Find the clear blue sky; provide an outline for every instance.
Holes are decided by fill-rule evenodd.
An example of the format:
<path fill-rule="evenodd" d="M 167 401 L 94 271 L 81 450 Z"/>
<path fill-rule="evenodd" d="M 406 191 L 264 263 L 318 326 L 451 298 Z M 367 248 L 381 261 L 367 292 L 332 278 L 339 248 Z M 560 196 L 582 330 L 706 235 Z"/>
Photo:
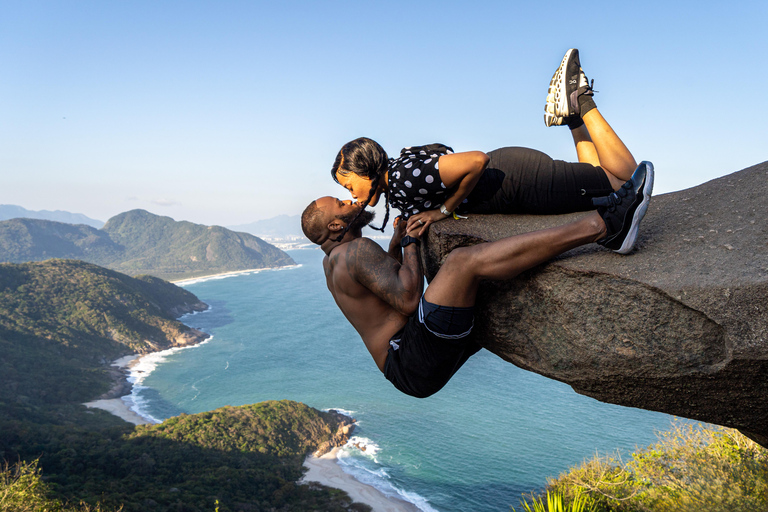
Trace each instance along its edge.
<path fill-rule="evenodd" d="M 233 225 L 300 211 L 318 195 L 347 193 L 330 180 L 329 168 L 341 144 L 362 134 L 378 140 L 392 156 L 408 145 L 443 142 L 458 150 L 489 150 L 508 145 L 530 146 L 567 161 L 576 158 L 567 128 L 543 126 L 543 107 L 549 80 L 567 48 L 579 47 L 584 70 L 595 82 L 597 105 L 638 160 L 651 160 L 657 168 L 657 194 L 686 188 L 768 159 L 766 121 L 768 81 L 768 2 L 617 2 L 475 2 L 219 1 L 64 1 L 0 0 L 0 204 L 17 204 L 29 209 L 61 209 L 103 220 L 134 207 L 203 224 Z"/>

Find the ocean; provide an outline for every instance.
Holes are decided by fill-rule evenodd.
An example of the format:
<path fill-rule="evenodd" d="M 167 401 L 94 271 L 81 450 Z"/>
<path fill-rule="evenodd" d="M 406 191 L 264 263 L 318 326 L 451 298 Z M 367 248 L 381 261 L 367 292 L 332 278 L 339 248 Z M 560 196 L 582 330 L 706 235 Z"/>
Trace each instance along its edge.
<path fill-rule="evenodd" d="M 321 410 L 338 409 L 358 420 L 353 440 L 339 453 L 339 463 L 347 473 L 389 495 L 412 502 L 423 511 L 477 512 L 519 509 L 520 495 L 543 488 L 547 479 L 596 454 L 628 453 L 656 442 L 656 432 L 668 430 L 674 418 L 665 414 L 606 404 L 577 394 L 567 385 L 518 368 L 484 350 L 472 357 L 443 390 L 428 399 L 417 399 L 401 394 L 382 376 L 358 336 L 339 311 L 325 285 L 322 269 L 323 252 L 316 248 L 288 251 L 298 266 L 186 282 L 182 285 L 212 307 L 208 311 L 182 317 L 182 322 L 213 335 L 201 345 L 146 356 L 133 370 L 135 382 L 132 398 L 136 412 L 157 422 L 182 413 L 192 414 L 225 406 L 283 399 L 299 401 Z"/>

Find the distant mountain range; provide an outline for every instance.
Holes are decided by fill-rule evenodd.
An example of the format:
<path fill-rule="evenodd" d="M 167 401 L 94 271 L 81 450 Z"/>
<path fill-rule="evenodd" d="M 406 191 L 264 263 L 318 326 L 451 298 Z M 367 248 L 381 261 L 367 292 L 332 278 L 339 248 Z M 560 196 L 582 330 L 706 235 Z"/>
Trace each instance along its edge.
<path fill-rule="evenodd" d="M 85 224 L 97 228 L 101 228 L 104 224 L 104 222 L 90 218 L 82 214 L 58 210 L 54 211 L 43 210 L 39 211 L 28 210 L 20 206 L 14 205 L 0 205 L 0 221 L 18 218 L 40 219 L 73 224 Z"/>
<path fill-rule="evenodd" d="M 285 252 L 248 233 L 238 233 L 219 226 L 207 226 L 156 215 L 144 210 L 133 210 L 113 217 L 99 230 L 83 224 L 76 225 L 39 219 L 17 218 L 0 222 L 0 262 L 18 263 L 56 258 L 76 259 L 86 261 L 131 275 L 148 274 L 171 280 L 242 270 L 290 265 L 295 263 Z"/>
<path fill-rule="evenodd" d="M 301 228 L 301 215 L 286 215 L 284 214 L 268 219 L 261 220 L 246 224 L 228 226 L 228 228 L 237 231 L 242 231 L 272 241 L 287 241 L 300 239 L 308 243 L 310 242 L 304 235 Z M 367 227 L 362 230 L 364 236 L 377 238 L 383 236 L 380 232 L 371 230 Z M 374 221 L 374 225 L 379 225 Z"/>

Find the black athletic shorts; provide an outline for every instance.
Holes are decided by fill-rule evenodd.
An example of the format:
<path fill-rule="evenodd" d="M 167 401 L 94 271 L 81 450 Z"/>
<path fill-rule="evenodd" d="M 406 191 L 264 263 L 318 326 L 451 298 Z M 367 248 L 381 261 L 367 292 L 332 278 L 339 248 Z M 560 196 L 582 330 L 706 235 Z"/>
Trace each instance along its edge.
<path fill-rule="evenodd" d="M 384 368 L 385 377 L 400 391 L 414 397 L 425 398 L 439 391 L 471 356 L 480 350 L 480 346 L 468 339 L 473 325 L 473 308 L 458 308 L 441 306 L 427 302 L 422 295 L 417 313 L 411 317 L 403 329 L 390 340 L 390 347 Z"/>
<path fill-rule="evenodd" d="M 467 199 L 467 204 L 459 208 L 460 212 L 476 213 L 533 214 L 562 214 L 595 209 L 591 201 L 593 197 L 603 197 L 614 191 L 603 169 L 590 164 L 555 160 L 540 151 L 521 147 L 507 147 L 488 152 L 490 161 L 480 180 Z"/>

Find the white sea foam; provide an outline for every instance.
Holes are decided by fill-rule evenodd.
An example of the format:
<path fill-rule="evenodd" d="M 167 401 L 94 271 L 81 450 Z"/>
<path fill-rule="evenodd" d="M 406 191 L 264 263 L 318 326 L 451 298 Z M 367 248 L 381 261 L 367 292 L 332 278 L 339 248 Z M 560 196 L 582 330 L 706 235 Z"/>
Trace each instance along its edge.
<path fill-rule="evenodd" d="M 184 287 L 188 285 L 196 284 L 208 281 L 224 279 L 237 276 L 255 274 L 266 271 L 271 271 L 290 270 L 298 268 L 302 266 L 300 263 L 295 265 L 290 265 L 278 267 L 250 269 L 239 271 L 235 271 L 195 278 L 185 279 L 173 282 L 176 286 Z"/>
<path fill-rule="evenodd" d="M 205 310 L 199 311 L 193 311 L 182 315 L 176 320 L 182 321 L 186 318 L 195 316 L 199 314 L 209 313 L 214 309 L 213 307 L 209 305 Z"/>
<path fill-rule="evenodd" d="M 373 441 L 367 438 L 358 436 L 352 436 L 342 448 L 342 452 L 346 451 L 348 452 L 356 450 L 367 457 L 378 463 L 376 456 L 380 452 L 380 447 Z"/>
<path fill-rule="evenodd" d="M 355 415 L 356 411 L 346 410 L 341 408 L 331 407 L 333 408 L 324 409 L 324 412 L 335 411 L 345 416 L 347 416 L 351 418 L 354 418 L 354 413 Z"/>
<path fill-rule="evenodd" d="M 153 417 L 146 409 L 149 401 L 145 399 L 142 392 L 150 388 L 142 385 L 145 379 L 163 362 L 170 356 L 176 353 L 184 350 L 193 349 L 208 343 L 214 337 L 212 336 L 201 342 L 195 345 L 180 347 L 176 347 L 161 351 L 148 354 L 141 357 L 131 366 L 127 380 L 132 384 L 131 394 L 121 398 L 133 412 L 153 423 L 162 423 L 162 420 Z"/>
<path fill-rule="evenodd" d="M 360 482 L 372 486 L 388 497 L 400 499 L 411 503 L 424 512 L 437 512 L 429 503 L 427 499 L 416 493 L 403 490 L 393 482 L 388 468 L 380 464 L 375 460 L 375 455 L 380 449 L 375 443 L 368 439 L 355 436 L 337 453 L 337 462 L 343 471 L 350 475 Z M 364 451 L 357 446 L 365 447 Z"/>

